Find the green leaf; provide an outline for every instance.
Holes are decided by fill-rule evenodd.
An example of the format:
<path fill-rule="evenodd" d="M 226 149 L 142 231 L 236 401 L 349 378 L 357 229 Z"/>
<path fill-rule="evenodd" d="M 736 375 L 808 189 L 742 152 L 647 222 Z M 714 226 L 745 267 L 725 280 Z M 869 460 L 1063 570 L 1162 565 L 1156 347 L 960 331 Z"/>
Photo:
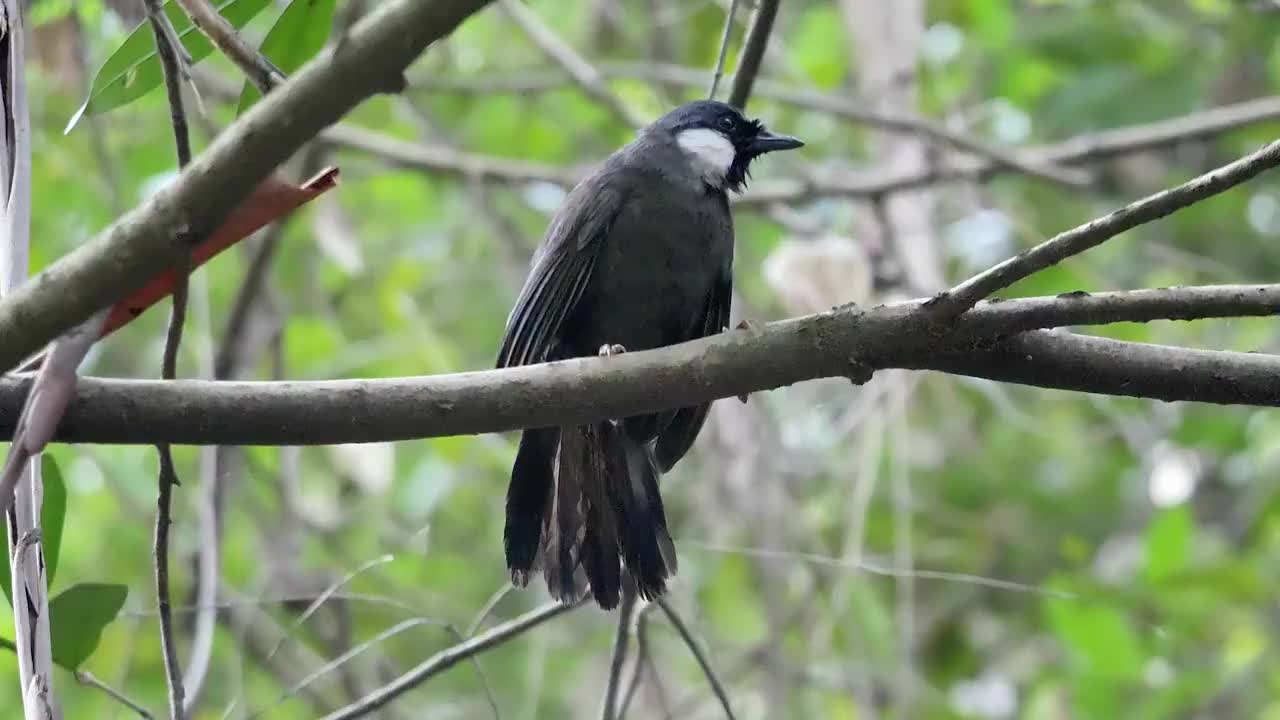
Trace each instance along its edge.
<path fill-rule="evenodd" d="M 1139 674 L 1146 657 L 1139 638 L 1133 630 L 1130 617 L 1116 608 L 1076 599 L 1051 599 L 1046 604 L 1047 615 L 1054 633 L 1067 650 L 1077 669 L 1095 678 L 1130 679 Z M 1050 585 L 1055 589 L 1071 591 L 1076 589 L 1061 583 Z"/>
<path fill-rule="evenodd" d="M 1146 577 L 1151 582 L 1158 583 L 1170 578 L 1186 568 L 1194 530 L 1193 520 L 1186 506 L 1178 506 L 1164 511 L 1155 517 L 1147 530 L 1145 542 L 1146 564 Z"/>
<path fill-rule="evenodd" d="M 293 0 L 280 16 L 263 41 L 261 52 L 285 74 L 293 73 L 322 48 L 327 40 L 331 31 L 335 0 Z M 252 83 L 246 82 L 239 101 L 237 116 L 241 115 L 261 98 L 261 94 Z"/>
<path fill-rule="evenodd" d="M 143 21 L 97 72 L 87 99 L 70 120 L 64 132 L 70 132 L 84 115 L 102 113 L 136 100 L 161 84 L 164 76 L 156 53 L 153 34 L 149 22 Z M 165 4 L 164 9 L 195 63 L 213 52 L 213 46 L 203 34 L 195 30 L 186 14 L 170 1 Z M 229 23 L 238 29 L 243 26 L 270 4 L 270 0 L 229 0 L 218 6 L 218 10 Z"/>
<path fill-rule="evenodd" d="M 73 671 L 92 655 L 98 645 L 103 631 L 116 617 L 124 605 L 128 591 L 127 585 L 85 583 L 75 585 L 51 599 L 49 607 L 53 659 L 56 664 Z"/>
<path fill-rule="evenodd" d="M 59 558 L 68 499 L 66 487 L 61 471 L 53 457 L 46 452 L 42 457 L 43 503 L 41 513 L 41 526 L 48 587 L 52 587 Z"/>

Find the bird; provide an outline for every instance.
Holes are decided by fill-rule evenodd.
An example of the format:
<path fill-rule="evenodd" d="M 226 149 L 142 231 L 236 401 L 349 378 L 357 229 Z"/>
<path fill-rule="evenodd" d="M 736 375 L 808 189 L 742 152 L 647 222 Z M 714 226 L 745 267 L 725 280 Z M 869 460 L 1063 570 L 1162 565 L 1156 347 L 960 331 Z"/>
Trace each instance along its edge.
<path fill-rule="evenodd" d="M 727 193 L 744 191 L 752 161 L 766 153 L 803 147 L 800 139 L 775 133 L 727 103 L 702 99 L 676 107 L 639 132 L 571 190 L 552 219 L 505 325 L 496 365 L 500 368 L 662 347 L 728 331 L 733 278 L 734 230 Z M 505 509 L 504 551 L 513 584 L 523 588 L 540 568 L 551 596 L 565 604 L 585 600 L 587 589 L 605 611 L 618 606 L 624 582 L 646 601 L 661 596 L 678 565 L 657 482 L 690 450 L 707 417 L 709 402 L 666 411 L 574 426 L 523 429 L 512 468 Z"/>

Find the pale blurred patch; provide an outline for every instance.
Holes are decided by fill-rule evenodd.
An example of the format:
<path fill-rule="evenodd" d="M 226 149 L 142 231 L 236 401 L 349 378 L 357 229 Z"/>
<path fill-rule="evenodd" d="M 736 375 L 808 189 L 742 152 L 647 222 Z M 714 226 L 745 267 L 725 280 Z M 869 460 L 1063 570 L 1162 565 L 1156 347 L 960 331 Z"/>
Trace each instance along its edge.
<path fill-rule="evenodd" d="M 810 314 L 829 310 L 833 307 L 852 302 L 863 306 L 870 301 L 873 281 L 870 259 L 862 245 L 848 237 L 829 235 L 812 240 L 784 239 L 763 263 L 764 278 L 770 287 L 778 296 L 787 313 L 793 315 Z"/>

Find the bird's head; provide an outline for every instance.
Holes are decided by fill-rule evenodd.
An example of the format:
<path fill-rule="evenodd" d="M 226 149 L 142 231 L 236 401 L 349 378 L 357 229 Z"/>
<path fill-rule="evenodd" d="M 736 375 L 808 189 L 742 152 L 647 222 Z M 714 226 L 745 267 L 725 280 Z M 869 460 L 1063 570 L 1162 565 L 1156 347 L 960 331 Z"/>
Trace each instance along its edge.
<path fill-rule="evenodd" d="M 680 106 L 657 121 L 654 126 L 668 132 L 694 168 L 708 185 L 720 190 L 743 191 L 749 176 L 748 168 L 751 161 L 765 153 L 802 147 L 803 142 L 795 138 L 772 133 L 758 120 L 749 120 L 736 108 L 718 101 L 702 100 Z"/>

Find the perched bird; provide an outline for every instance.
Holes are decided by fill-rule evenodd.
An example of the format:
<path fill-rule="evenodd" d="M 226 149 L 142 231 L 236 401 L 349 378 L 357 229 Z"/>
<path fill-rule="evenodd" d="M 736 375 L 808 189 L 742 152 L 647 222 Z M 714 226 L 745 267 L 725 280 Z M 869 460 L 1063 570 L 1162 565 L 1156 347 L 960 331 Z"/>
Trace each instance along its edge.
<path fill-rule="evenodd" d="M 801 147 L 802 141 L 773 133 L 725 103 L 699 100 L 679 107 L 646 128 L 573 189 L 553 219 L 509 318 L 496 365 L 501 368 L 576 357 L 656 348 L 723 332 L 729 322 L 734 236 L 727 191 L 743 191 L 751 161 L 764 153 Z M 624 567 L 642 598 L 659 596 L 676 568 L 676 554 L 667 527 L 657 480 L 690 449 L 707 416 L 709 404 L 581 426 L 525 429 L 512 470 L 506 505 L 505 554 L 514 584 L 524 586 L 540 565 L 551 594 L 565 603 L 581 599 L 588 583 L 598 605 L 607 609 L 618 605 Z"/>

